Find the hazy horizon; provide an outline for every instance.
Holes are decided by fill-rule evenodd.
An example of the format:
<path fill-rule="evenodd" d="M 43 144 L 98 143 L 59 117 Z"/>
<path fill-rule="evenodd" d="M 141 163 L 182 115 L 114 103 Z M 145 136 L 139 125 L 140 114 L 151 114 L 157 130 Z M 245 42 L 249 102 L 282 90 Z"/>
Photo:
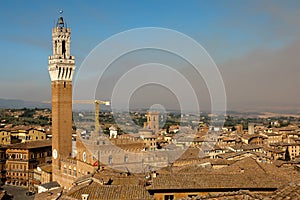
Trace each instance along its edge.
<path fill-rule="evenodd" d="M 242 2 L 230 1 L 190 1 L 186 2 L 178 1 L 153 1 L 145 2 L 135 1 L 130 3 L 121 1 L 105 2 L 97 2 L 89 1 L 74 3 L 57 1 L 45 2 L 27 1 L 22 2 L 16 1 L 2 2 L 0 17 L 3 27 L 1 32 L 0 47 L 1 68 L 0 81 L 0 98 L 39 102 L 51 99 L 51 84 L 48 72 L 48 56 L 52 54 L 51 30 L 59 16 L 58 11 L 64 9 L 63 16 L 72 32 L 71 39 L 71 54 L 75 56 L 77 71 L 86 57 L 96 45 L 113 35 L 133 28 L 148 27 L 161 27 L 175 30 L 183 33 L 194 39 L 205 48 L 216 64 L 223 78 L 227 99 L 227 110 L 240 111 L 300 111 L 300 95 L 298 91 L 300 70 L 298 55 L 300 51 L 300 1 L 267 1 L 251 0 Z M 178 109 L 179 105 L 175 95 L 167 88 L 152 86 L 140 87 L 133 95 L 130 104 L 134 107 L 148 107 L 158 102 L 168 109 Z M 209 110 L 210 106 L 209 94 L 203 80 L 193 76 L 193 71 L 188 64 L 168 55 L 163 58 L 173 67 L 181 73 L 193 78 L 188 80 L 193 84 L 201 110 Z M 104 89 L 97 98 L 110 99 L 111 86 L 131 67 L 141 62 L 141 55 L 135 54 L 139 56 L 122 58 L 115 63 L 105 77 Z M 150 52 L 144 60 L 159 60 L 157 52 Z"/>

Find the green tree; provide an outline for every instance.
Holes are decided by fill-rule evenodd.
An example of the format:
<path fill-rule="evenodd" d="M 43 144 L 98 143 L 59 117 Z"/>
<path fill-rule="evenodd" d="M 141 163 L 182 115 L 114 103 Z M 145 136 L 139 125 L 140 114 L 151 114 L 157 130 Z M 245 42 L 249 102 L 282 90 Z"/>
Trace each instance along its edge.
<path fill-rule="evenodd" d="M 232 131 L 236 131 L 236 127 L 234 125 L 232 128 Z"/>

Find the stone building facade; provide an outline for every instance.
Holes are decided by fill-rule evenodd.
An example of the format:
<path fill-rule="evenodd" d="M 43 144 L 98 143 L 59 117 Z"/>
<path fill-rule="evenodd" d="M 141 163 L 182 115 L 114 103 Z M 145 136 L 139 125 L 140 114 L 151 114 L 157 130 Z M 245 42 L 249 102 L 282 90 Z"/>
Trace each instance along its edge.
<path fill-rule="evenodd" d="M 10 146 L 6 148 L 5 175 L 5 183 L 11 185 L 28 187 L 33 186 L 39 184 L 39 180 L 35 180 L 34 175 L 34 170 L 38 165 L 51 162 L 51 140 L 43 140 L 41 141 L 34 141 L 23 143 L 15 144 Z"/>

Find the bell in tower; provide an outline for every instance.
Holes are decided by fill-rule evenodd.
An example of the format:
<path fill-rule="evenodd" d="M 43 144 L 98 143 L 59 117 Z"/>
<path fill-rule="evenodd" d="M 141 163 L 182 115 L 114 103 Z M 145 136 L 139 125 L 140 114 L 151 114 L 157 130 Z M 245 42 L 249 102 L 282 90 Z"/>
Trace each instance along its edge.
<path fill-rule="evenodd" d="M 61 16 L 58 21 L 57 24 L 57 26 L 62 27 L 64 27 L 64 21 L 62 16 Z"/>

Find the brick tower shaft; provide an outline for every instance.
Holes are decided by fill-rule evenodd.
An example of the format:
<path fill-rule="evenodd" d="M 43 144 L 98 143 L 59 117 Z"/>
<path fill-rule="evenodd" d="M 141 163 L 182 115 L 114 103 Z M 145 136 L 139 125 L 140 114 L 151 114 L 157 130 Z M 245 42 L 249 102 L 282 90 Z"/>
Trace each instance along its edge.
<path fill-rule="evenodd" d="M 49 56 L 48 69 L 50 76 L 52 84 L 52 164 L 53 180 L 56 181 L 61 182 L 60 180 L 61 170 L 60 161 L 67 158 L 71 156 L 72 152 L 72 80 L 75 69 L 74 57 L 70 55 L 70 40 L 71 30 L 67 27 L 62 16 L 60 16 L 56 25 L 52 30 L 53 55 Z"/>

